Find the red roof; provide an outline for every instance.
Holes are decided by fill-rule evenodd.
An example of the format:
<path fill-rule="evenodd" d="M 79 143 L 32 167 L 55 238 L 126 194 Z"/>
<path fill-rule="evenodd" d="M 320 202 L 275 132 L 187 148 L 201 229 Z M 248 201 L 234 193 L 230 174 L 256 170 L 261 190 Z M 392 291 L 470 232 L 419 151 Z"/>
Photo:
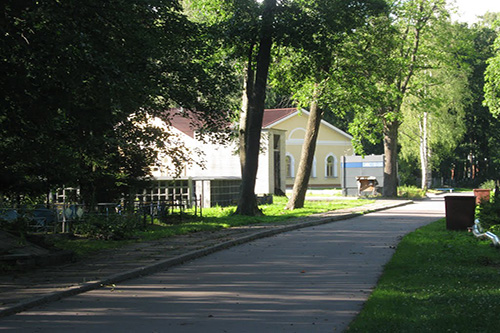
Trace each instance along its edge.
<path fill-rule="evenodd" d="M 177 108 L 165 110 L 164 115 L 166 119 L 173 127 L 187 135 L 194 138 L 194 134 L 195 130 L 201 127 L 201 123 L 197 117 L 190 111 L 185 109 Z"/>
<path fill-rule="evenodd" d="M 196 132 L 205 127 L 208 126 L 213 128 L 214 124 L 221 130 L 228 129 L 231 125 L 228 121 L 211 119 L 207 118 L 210 116 L 199 112 L 195 112 L 187 109 L 181 108 L 173 108 L 164 112 L 164 116 L 163 119 L 168 121 L 169 124 L 178 130 L 194 139 Z"/>
<path fill-rule="evenodd" d="M 202 127 L 204 123 L 199 117 L 199 115 L 186 109 L 181 109 L 170 109 L 165 112 L 165 115 L 172 126 L 194 139 L 194 133 Z M 285 118 L 297 111 L 297 108 L 283 108 L 279 109 L 266 109 L 264 110 L 262 127 L 265 128 L 275 123 L 280 120 Z"/>
<path fill-rule="evenodd" d="M 265 109 L 264 111 L 262 127 L 264 128 L 269 126 L 280 120 L 285 118 L 294 113 L 297 112 L 297 108 L 283 108 L 281 109 Z"/>

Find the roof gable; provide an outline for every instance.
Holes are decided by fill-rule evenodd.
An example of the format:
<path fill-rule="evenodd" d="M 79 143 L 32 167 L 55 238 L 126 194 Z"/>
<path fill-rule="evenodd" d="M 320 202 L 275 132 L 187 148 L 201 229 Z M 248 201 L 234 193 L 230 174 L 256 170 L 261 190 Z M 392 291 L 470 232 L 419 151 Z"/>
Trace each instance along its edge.
<path fill-rule="evenodd" d="M 170 109 L 165 114 L 170 124 L 175 128 L 193 139 L 197 131 L 203 127 L 204 123 L 197 114 L 187 109 L 179 108 L 177 109 Z M 303 109 L 299 110 L 298 108 L 282 108 L 278 109 L 264 109 L 262 128 L 265 129 L 270 129 L 288 119 L 292 118 L 300 113 L 304 114 L 308 117 L 311 113 Z M 337 132 L 352 141 L 352 136 L 323 120 L 322 119 L 321 124 Z"/>
<path fill-rule="evenodd" d="M 167 121 L 171 126 L 188 136 L 195 139 L 195 135 L 201 131 L 204 132 L 208 129 L 210 130 L 210 126 L 214 126 L 210 119 L 209 119 L 202 113 L 193 111 L 188 109 L 180 108 L 172 108 L 164 112 L 162 119 Z M 221 122 L 217 123 L 217 129 L 222 132 L 225 130 L 231 130 L 231 124 L 229 121 Z"/>
<path fill-rule="evenodd" d="M 172 126 L 183 133 L 192 138 L 194 138 L 195 128 L 194 129 L 193 119 L 183 115 L 183 114 L 179 112 L 174 112 L 169 118 Z"/>
<path fill-rule="evenodd" d="M 271 128 L 278 125 L 284 121 L 293 117 L 301 113 L 309 117 L 310 112 L 304 109 L 300 110 L 296 108 L 287 108 L 285 109 L 268 109 L 264 110 L 263 124 L 263 128 Z M 321 124 L 342 135 L 351 141 L 353 138 L 352 136 L 336 127 L 324 120 L 321 120 Z"/>
<path fill-rule="evenodd" d="M 264 110 L 262 126 L 264 128 L 268 128 L 286 119 L 298 113 L 298 109 L 296 108 L 283 108 L 279 109 L 266 109 Z"/>

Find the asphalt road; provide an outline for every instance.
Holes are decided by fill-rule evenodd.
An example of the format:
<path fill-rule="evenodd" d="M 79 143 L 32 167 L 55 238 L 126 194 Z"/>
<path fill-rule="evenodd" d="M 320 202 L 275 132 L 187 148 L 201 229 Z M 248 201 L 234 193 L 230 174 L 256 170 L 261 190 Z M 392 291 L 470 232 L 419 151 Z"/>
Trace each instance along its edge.
<path fill-rule="evenodd" d="M 445 216 L 443 200 L 427 200 L 417 203 L 315 227 L 301 229 L 237 246 L 153 275 L 102 288 L 1 319 L 0 330 L 23 332 L 241 332 L 342 332 L 357 314 L 375 286 L 385 264 L 391 257 L 401 237 L 412 230 Z"/>

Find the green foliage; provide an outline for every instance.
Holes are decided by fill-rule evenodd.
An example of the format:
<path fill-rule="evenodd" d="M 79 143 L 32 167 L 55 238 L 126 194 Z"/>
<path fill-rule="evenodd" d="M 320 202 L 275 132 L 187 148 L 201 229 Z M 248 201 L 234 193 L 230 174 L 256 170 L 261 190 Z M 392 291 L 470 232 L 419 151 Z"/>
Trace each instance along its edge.
<path fill-rule="evenodd" d="M 294 191 L 286 209 L 293 209 L 303 206 L 304 199 L 309 180 L 314 151 L 323 110 L 338 103 L 339 97 L 342 91 L 336 81 L 332 72 L 336 71 L 336 55 L 335 51 L 344 38 L 361 26 L 373 15 L 379 14 L 384 8 L 385 3 L 381 1 L 327 1 L 296 1 L 297 6 L 291 16 L 291 22 L 300 22 L 300 30 L 294 32 L 297 37 L 289 39 L 285 37 L 283 44 L 284 48 L 279 50 L 280 61 L 274 67 L 274 85 L 282 89 L 287 86 L 292 93 L 292 98 L 299 108 L 309 107 L 311 111 L 303 149 L 303 154 L 299 163 L 298 172 L 295 178 Z"/>
<path fill-rule="evenodd" d="M 489 231 L 493 233 L 498 236 L 499 234 L 500 236 L 500 223 L 498 224 L 492 225 L 489 229 Z"/>
<path fill-rule="evenodd" d="M 490 201 L 483 201 L 478 205 L 476 216 L 479 220 L 482 227 L 486 230 L 488 230 L 494 226 L 500 224 L 500 199 L 494 195 Z"/>
<path fill-rule="evenodd" d="M 45 205 L 47 199 L 46 195 L 22 195 L 24 196 L 8 197 L 0 197 L 0 209 L 7 208 L 20 207 L 24 210 L 29 210 L 34 209 Z"/>
<path fill-rule="evenodd" d="M 482 19 L 476 24 L 480 27 L 485 27 L 498 30 L 500 27 L 498 23 L 499 20 L 500 22 L 500 12 L 494 12 L 486 11 L 486 13 L 478 18 Z"/>
<path fill-rule="evenodd" d="M 401 186 L 412 186 L 417 187 L 417 180 L 421 177 L 421 173 L 419 164 L 417 158 L 412 158 L 408 160 L 402 158 L 399 162 L 398 174 L 400 181 Z"/>
<path fill-rule="evenodd" d="M 443 157 L 451 155 L 460 142 L 465 131 L 465 109 L 470 103 L 470 90 L 467 84 L 470 70 L 465 58 L 473 53 L 471 35 L 463 26 L 456 24 L 449 24 L 443 22 L 431 37 L 423 42 L 425 49 L 434 51 L 444 50 L 429 58 L 426 66 L 415 71 L 413 83 L 408 95 L 403 101 L 402 110 L 404 117 L 400 130 L 401 156 L 405 159 L 416 158 L 420 160 L 423 152 L 422 141 L 425 137 L 427 143 L 426 152 L 427 152 L 428 168 L 439 165 Z M 450 47 L 442 48 L 447 42 Z"/>
<path fill-rule="evenodd" d="M 498 118 L 500 114 L 500 47 L 500 36 L 498 36 L 495 41 L 493 45 L 495 52 L 493 56 L 487 60 L 487 67 L 485 73 L 484 98 L 484 105 L 488 107 L 490 111 L 494 116 Z"/>
<path fill-rule="evenodd" d="M 488 180 L 480 184 L 479 188 L 482 189 L 487 189 L 494 190 L 496 186 L 496 181 L 494 180 Z"/>
<path fill-rule="evenodd" d="M 334 80 L 348 93 L 343 95 L 349 98 L 350 105 L 344 103 L 355 110 L 354 120 L 350 125 L 349 131 L 354 137 L 354 142 L 357 154 L 362 153 L 363 144 L 367 141 L 373 144 L 383 139 L 386 164 L 384 195 L 395 196 L 397 192 L 397 177 L 396 170 L 399 128 L 405 119 L 402 109 L 403 104 L 414 88 L 414 76 L 431 62 L 439 63 L 443 47 L 434 49 L 430 47 L 428 42 L 436 33 L 436 29 L 447 20 L 448 14 L 443 0 L 412 0 L 410 1 L 388 1 L 390 8 L 390 14 L 368 19 L 368 23 L 356 29 L 355 33 L 348 37 L 338 50 L 336 63 L 338 75 Z"/>
<path fill-rule="evenodd" d="M 421 199 L 426 197 L 426 191 L 419 188 L 415 186 L 402 186 L 398 187 L 398 197 L 400 197 L 412 199 Z"/>
<path fill-rule="evenodd" d="M 280 47 L 275 49 L 275 58 L 280 59 L 273 64 L 271 71 L 271 85 L 282 92 L 287 91 L 294 102 L 300 107 L 308 108 L 315 98 L 320 108 L 340 113 L 346 111 L 338 106 L 340 100 L 339 96 L 345 94 L 333 78 L 338 70 L 336 62 L 338 47 L 346 37 L 355 32 L 358 27 L 364 25 L 373 15 L 377 15 L 386 10 L 386 5 L 383 1 L 375 0 L 353 1 L 323 0 L 321 1 L 292 1 L 284 14 L 284 26 L 278 28 L 277 37 Z"/>
<path fill-rule="evenodd" d="M 470 91 L 470 102 L 465 109 L 465 115 L 464 119 L 466 131 L 458 147 L 448 156 L 444 158 L 438 170 L 445 179 L 451 178 L 451 172 L 453 168 L 453 177 L 457 184 L 468 184 L 467 186 L 476 187 L 482 182 L 488 179 L 493 179 L 497 176 L 500 169 L 500 162 L 498 146 L 500 141 L 500 120 L 494 117 L 487 107 L 482 104 L 484 98 L 485 70 L 487 66 L 486 61 L 495 54 L 492 45 L 496 36 L 495 31 L 489 28 L 482 28 L 474 27 L 469 30 L 469 43 L 473 50 L 468 56 L 467 62 L 472 69 L 472 72 L 468 79 L 468 84 Z"/>
<path fill-rule="evenodd" d="M 383 274 L 361 312 L 351 324 L 346 332 L 491 332 L 497 331 L 498 313 L 500 309 L 500 277 L 498 273 L 500 262 L 497 249 L 490 246 L 490 242 L 479 240 L 466 232 L 446 231 L 444 218 L 405 236 L 398 245 L 397 250 L 390 262 L 385 266 Z"/>
<path fill-rule="evenodd" d="M 170 133 L 151 126 L 136 126 L 148 114 L 156 115 L 173 105 L 179 105 L 196 110 L 207 110 L 204 118 L 212 127 L 227 109 L 227 94 L 234 86 L 234 77 L 228 70 L 231 65 L 213 57 L 209 43 L 202 42 L 207 33 L 202 27 L 187 20 L 177 0 L 58 1 L 22 1 L 8 0 L 2 7 L 0 46 L 1 69 L 0 86 L 3 93 L 0 104 L 0 186 L 5 194 L 46 193 L 54 187 L 79 185 L 86 203 L 91 204 L 97 200 L 110 201 L 115 196 L 133 187 L 136 180 L 148 175 L 150 166 L 157 158 L 156 143 L 164 154 L 176 157 L 183 154 L 178 145 L 162 147 L 161 143 L 171 138 Z"/>
<path fill-rule="evenodd" d="M 94 214 L 90 214 L 85 217 L 85 220 L 81 221 L 75 223 L 73 232 L 77 235 L 96 239 L 109 240 L 118 240 L 129 239 L 134 236 L 135 232 L 143 226 L 138 215 L 125 215 L 111 214 L 107 216 Z"/>

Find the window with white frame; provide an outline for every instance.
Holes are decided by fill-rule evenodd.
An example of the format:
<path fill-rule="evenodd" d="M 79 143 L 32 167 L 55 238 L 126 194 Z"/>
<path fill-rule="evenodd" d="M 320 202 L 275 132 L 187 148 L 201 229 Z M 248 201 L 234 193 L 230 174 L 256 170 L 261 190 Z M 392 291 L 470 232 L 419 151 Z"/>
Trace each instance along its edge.
<path fill-rule="evenodd" d="M 292 155 L 288 153 L 287 153 L 285 158 L 286 172 L 286 177 L 289 178 L 293 178 L 294 176 L 294 159 Z"/>
<path fill-rule="evenodd" d="M 331 153 L 329 154 L 328 154 L 325 160 L 325 177 L 328 178 L 335 178 L 338 176 L 337 173 L 337 159 L 335 155 Z"/>

